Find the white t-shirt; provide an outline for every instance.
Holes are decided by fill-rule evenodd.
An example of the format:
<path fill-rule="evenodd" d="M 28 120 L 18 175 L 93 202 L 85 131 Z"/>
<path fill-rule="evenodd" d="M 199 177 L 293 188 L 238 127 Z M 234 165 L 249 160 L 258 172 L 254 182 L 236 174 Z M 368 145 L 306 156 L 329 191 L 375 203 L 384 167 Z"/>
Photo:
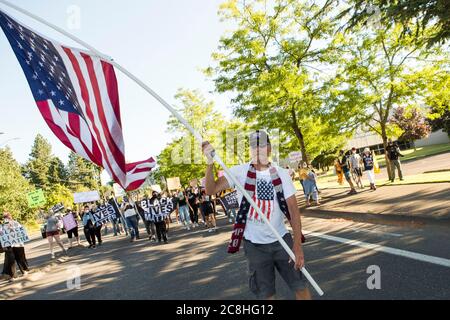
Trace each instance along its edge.
<path fill-rule="evenodd" d="M 352 168 L 360 168 L 361 166 L 361 158 L 359 154 L 355 153 L 356 154 L 352 154 L 350 158 L 350 161 Z"/>
<path fill-rule="evenodd" d="M 124 216 L 125 218 L 129 217 L 134 216 L 136 215 L 136 211 L 133 209 L 127 209 L 126 211 L 125 209 Z"/>
<path fill-rule="evenodd" d="M 281 236 L 283 236 L 288 233 L 285 223 L 285 215 L 280 209 L 272 181 L 269 169 L 262 171 L 257 171 L 256 191 L 253 198 L 268 219 L 270 223 Z M 269 244 L 278 241 L 271 230 L 251 207 L 247 215 L 247 221 L 244 233 L 244 238 L 256 244 Z M 288 170 L 275 166 L 282 181 L 282 184 L 285 200 L 296 194 L 295 187 L 289 174 Z M 247 174 L 250 164 L 243 164 L 231 168 L 230 170 L 244 188 L 247 177 Z M 235 188 L 235 185 L 226 173 L 225 176 L 231 188 Z M 240 204 L 244 195 L 237 189 L 237 196 Z"/>

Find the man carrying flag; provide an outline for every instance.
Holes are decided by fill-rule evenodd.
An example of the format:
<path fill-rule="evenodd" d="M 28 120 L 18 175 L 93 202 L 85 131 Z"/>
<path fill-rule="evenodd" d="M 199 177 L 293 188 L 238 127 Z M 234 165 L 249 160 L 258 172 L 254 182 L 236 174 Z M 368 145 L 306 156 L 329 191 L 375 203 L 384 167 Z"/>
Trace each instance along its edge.
<path fill-rule="evenodd" d="M 238 198 L 240 205 L 231 241 L 228 247 L 228 253 L 238 253 L 243 237 L 245 253 L 248 261 L 250 290 L 259 298 L 266 299 L 273 299 L 275 294 L 275 267 L 287 284 L 296 294 L 296 299 L 312 299 L 306 281 L 300 270 L 304 265 L 304 257 L 302 246 L 301 218 L 295 195 L 296 190 L 287 170 L 271 164 L 269 160 L 271 149 L 270 139 L 265 131 L 256 131 L 250 135 L 250 151 L 252 162 L 230 168 L 230 171 L 245 188 L 271 224 L 295 253 L 296 262 L 292 262 L 274 234 L 254 209 L 250 207 L 249 201 L 238 190 Z M 203 142 L 203 149 L 208 159 L 208 165 L 206 173 L 206 192 L 211 195 L 235 186 L 228 174 L 214 181 L 212 148 L 208 142 Z M 293 229 L 294 239 L 285 227 L 284 216 L 288 219 Z"/>
<path fill-rule="evenodd" d="M 151 158 L 140 162 L 126 164 L 125 159 L 125 150 L 123 138 L 117 81 L 114 69 L 112 65 L 94 54 L 65 46 L 44 37 L 17 22 L 0 10 L 0 24 L 24 72 L 39 110 L 49 127 L 61 142 L 77 154 L 103 168 L 108 172 L 115 182 L 119 183 L 125 190 L 130 191 L 139 188 L 144 182 L 156 162 Z"/>

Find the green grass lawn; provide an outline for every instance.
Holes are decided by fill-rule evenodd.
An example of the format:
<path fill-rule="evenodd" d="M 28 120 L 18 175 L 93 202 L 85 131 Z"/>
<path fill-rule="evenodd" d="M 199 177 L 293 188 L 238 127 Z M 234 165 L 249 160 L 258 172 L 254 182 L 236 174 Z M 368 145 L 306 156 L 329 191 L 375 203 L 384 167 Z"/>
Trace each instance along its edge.
<path fill-rule="evenodd" d="M 450 152 L 450 142 L 445 144 L 441 144 L 421 147 L 419 147 L 415 150 L 411 149 L 400 151 L 405 157 L 400 158 L 401 161 L 406 161 L 421 158 L 438 154 L 446 152 Z M 376 158 L 380 166 L 385 166 L 385 155 L 377 155 Z"/>
<path fill-rule="evenodd" d="M 426 173 L 419 174 L 406 176 L 403 181 L 396 179 L 394 183 L 391 183 L 388 179 L 377 180 L 376 184 L 377 186 L 390 185 L 401 185 L 414 184 L 431 183 L 435 183 L 450 182 L 450 170 L 446 170 L 446 171 Z M 319 189 L 334 188 L 347 188 L 349 187 L 344 177 L 344 184 L 340 186 L 337 182 L 337 176 L 332 176 L 324 177 L 318 179 L 318 185 Z M 364 174 L 363 178 L 363 182 L 365 186 L 369 186 L 369 183 Z M 298 190 L 302 189 L 301 188 L 300 183 L 297 181 L 294 183 Z"/>

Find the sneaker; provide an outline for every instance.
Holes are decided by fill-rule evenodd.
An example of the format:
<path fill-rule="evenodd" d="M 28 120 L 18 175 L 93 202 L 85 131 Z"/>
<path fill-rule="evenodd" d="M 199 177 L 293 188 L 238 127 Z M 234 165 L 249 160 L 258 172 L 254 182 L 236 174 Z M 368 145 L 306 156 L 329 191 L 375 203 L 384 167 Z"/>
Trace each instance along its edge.
<path fill-rule="evenodd" d="M 188 225 L 186 228 L 187 231 L 190 231 L 190 227 Z"/>
<path fill-rule="evenodd" d="M 51 254 L 51 259 L 55 259 L 55 254 Z"/>
<path fill-rule="evenodd" d="M 233 223 L 233 221 L 230 217 L 229 222 L 229 223 Z"/>
<path fill-rule="evenodd" d="M 92 245 L 92 248 L 95 249 L 96 247 L 96 245 Z"/>
<path fill-rule="evenodd" d="M 209 230 L 208 228 L 208 233 L 210 233 L 214 231 L 211 227 Z"/>
<path fill-rule="evenodd" d="M 22 272 L 23 276 L 25 276 L 29 274 L 29 272 L 28 271 L 24 271 Z"/>

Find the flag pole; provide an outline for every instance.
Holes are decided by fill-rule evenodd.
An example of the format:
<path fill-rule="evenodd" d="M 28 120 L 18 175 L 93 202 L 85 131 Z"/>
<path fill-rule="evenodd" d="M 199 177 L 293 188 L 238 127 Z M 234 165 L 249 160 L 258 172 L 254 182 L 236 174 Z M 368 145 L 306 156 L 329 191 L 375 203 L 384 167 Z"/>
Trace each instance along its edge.
<path fill-rule="evenodd" d="M 169 112 L 186 127 L 200 144 L 202 144 L 203 140 L 202 136 L 167 102 L 160 96 L 142 81 L 119 64 L 110 57 L 107 56 L 85 42 L 55 25 L 50 23 L 36 15 L 33 14 L 5 0 L 0 0 L 1 3 L 18 11 L 34 19 L 66 36 L 89 50 L 97 56 L 111 64 L 135 82 L 162 104 Z M 291 249 L 271 224 L 261 210 L 249 195 L 241 184 L 233 175 L 216 152 L 214 155 L 214 159 L 224 170 L 238 189 L 262 218 L 274 234 L 280 243 L 289 255 L 294 262 L 295 260 L 295 255 Z M 320 296 L 324 294 L 320 287 L 311 276 L 304 266 L 301 270 L 302 272 Z"/>

